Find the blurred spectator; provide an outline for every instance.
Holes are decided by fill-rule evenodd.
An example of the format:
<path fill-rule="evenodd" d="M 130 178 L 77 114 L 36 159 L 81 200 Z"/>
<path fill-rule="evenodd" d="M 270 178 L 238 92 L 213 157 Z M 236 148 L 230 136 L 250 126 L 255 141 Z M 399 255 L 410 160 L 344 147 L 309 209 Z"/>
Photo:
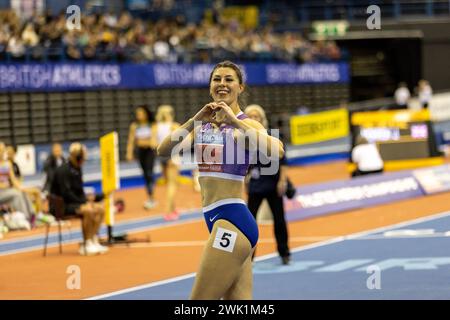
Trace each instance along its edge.
<path fill-rule="evenodd" d="M 394 95 L 397 106 L 397 108 L 402 109 L 407 109 L 408 107 L 408 102 L 410 98 L 410 92 L 405 82 L 400 82 L 397 89 L 396 90 Z"/>
<path fill-rule="evenodd" d="M 85 146 L 78 142 L 73 142 L 69 148 L 69 157 L 68 161 L 57 168 L 51 188 L 51 194 L 61 197 L 63 199 L 65 207 L 65 216 L 75 216 L 82 217 L 82 230 L 84 242 L 79 251 L 80 255 L 93 255 L 107 252 L 108 248 L 100 244 L 97 235 L 102 223 L 104 215 L 104 209 L 100 201 L 103 201 L 103 195 L 86 194 L 83 187 L 82 167 L 87 158 L 87 150 Z"/>
<path fill-rule="evenodd" d="M 130 124 L 129 131 L 126 155 L 127 161 L 132 161 L 137 157 L 142 170 L 146 188 L 148 199 L 144 204 L 144 209 L 151 209 L 155 207 L 156 203 L 154 199 L 154 162 L 156 155 L 157 139 L 152 133 L 152 128 L 154 124 L 154 115 L 145 104 L 136 108 L 135 113 L 135 120 Z"/>
<path fill-rule="evenodd" d="M 351 153 L 352 162 L 356 164 L 356 170 L 352 173 L 352 177 L 371 174 L 379 173 L 383 172 L 384 168 L 384 163 L 382 159 L 378 149 L 375 143 L 369 143 L 367 139 L 359 135 L 356 139 L 356 144 Z"/>
<path fill-rule="evenodd" d="M 179 214 L 176 208 L 175 203 L 177 190 L 179 171 L 179 160 L 174 157 L 167 158 L 165 157 L 158 157 L 162 168 L 162 173 L 167 187 L 166 192 L 167 196 L 166 203 L 166 209 L 165 220 L 176 220 L 179 218 Z M 175 122 L 175 113 L 174 108 L 170 105 L 162 105 L 157 108 L 156 121 L 152 128 L 152 134 L 156 136 L 158 145 L 161 144 L 165 137 L 169 135 L 179 127 L 179 123 Z"/>
<path fill-rule="evenodd" d="M 45 181 L 43 188 L 43 191 L 49 193 L 51 189 L 51 186 L 53 182 L 56 170 L 59 167 L 67 161 L 64 157 L 62 147 L 60 143 L 53 143 L 51 153 L 46 160 L 43 166 L 43 170 L 46 176 Z"/>
<path fill-rule="evenodd" d="M 6 147 L 7 160 L 8 160 L 10 164 L 13 171 L 14 177 L 16 178 L 18 185 L 22 190 L 27 195 L 34 205 L 34 210 L 38 215 L 42 214 L 43 205 L 42 204 L 41 192 L 38 188 L 30 187 L 22 187 L 23 178 L 21 172 L 19 165 L 16 163 L 15 158 L 17 150 L 18 149 L 14 146 L 11 145 Z"/>
<path fill-rule="evenodd" d="M 32 205 L 30 200 L 21 187 L 19 182 L 16 178 L 13 171 L 9 161 L 5 158 L 6 152 L 6 147 L 4 143 L 0 141 L 0 204 L 7 204 L 11 206 L 13 210 L 18 211 L 25 215 L 26 219 L 30 222 L 35 216 L 35 212 Z"/>
<path fill-rule="evenodd" d="M 16 32 L 10 37 L 8 41 L 7 52 L 9 52 L 13 58 L 20 59 L 18 58 L 23 58 L 25 53 L 25 46 L 18 32 Z"/>
<path fill-rule="evenodd" d="M 24 45 L 32 47 L 37 45 L 39 42 L 39 37 L 36 32 L 32 23 L 28 23 L 22 33 L 22 38 Z"/>
<path fill-rule="evenodd" d="M 9 161 L 13 171 L 13 173 L 15 177 L 18 181 L 21 181 L 22 180 L 22 176 L 21 171 L 19 166 L 15 161 L 15 157 L 17 150 L 18 149 L 14 146 L 11 145 L 6 147 L 6 152 L 7 160 Z"/>
<path fill-rule="evenodd" d="M 421 105 L 424 109 L 428 108 L 429 103 L 432 97 L 432 89 L 428 81 L 423 79 L 419 81 L 418 86 L 418 92 L 419 100 Z"/>
<path fill-rule="evenodd" d="M 64 13 L 54 17 L 48 14 L 35 15 L 22 26 L 16 14 L 12 10 L 0 11 L 0 59 L 4 59 L 2 52 L 8 51 L 14 59 L 20 59 L 24 57 L 27 48 L 31 49 L 31 59 L 42 59 L 44 51 L 51 60 L 67 59 L 72 60 L 112 60 L 141 62 L 146 61 L 177 62 L 213 62 L 219 60 L 304 62 L 339 60 L 341 56 L 340 50 L 334 41 L 318 41 L 313 43 L 303 38 L 299 32 L 275 33 L 270 26 L 262 26 L 258 28 L 246 28 L 235 18 L 225 19 L 218 14 L 223 5 L 223 1 L 213 2 L 213 16 L 195 25 L 186 23 L 186 18 L 179 14 L 171 18 L 160 19 L 154 22 L 134 19 L 128 11 L 122 11 L 118 17 L 112 13 L 83 15 L 81 19 L 81 30 L 66 30 Z M 152 10 L 169 11 L 174 7 L 174 0 L 156 0 L 151 3 Z"/>

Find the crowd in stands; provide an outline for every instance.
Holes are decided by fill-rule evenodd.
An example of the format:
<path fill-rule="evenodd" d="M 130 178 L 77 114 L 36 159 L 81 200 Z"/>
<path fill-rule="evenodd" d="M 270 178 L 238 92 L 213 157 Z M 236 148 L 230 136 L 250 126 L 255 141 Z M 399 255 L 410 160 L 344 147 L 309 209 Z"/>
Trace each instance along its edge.
<path fill-rule="evenodd" d="M 48 13 L 34 16 L 24 21 L 12 10 L 0 11 L 0 61 L 43 61 L 47 60 L 55 61 L 66 60 L 73 61 L 82 60 L 86 61 L 149 62 L 191 63 L 196 62 L 210 63 L 227 59 L 235 61 L 265 61 L 306 62 L 340 60 L 341 52 L 334 41 L 310 41 L 304 38 L 300 32 L 274 32 L 270 26 L 255 28 L 246 28 L 235 19 L 224 20 L 220 19 L 204 20 L 198 24 L 188 23 L 183 15 L 162 19 L 155 22 L 132 17 L 126 10 L 117 16 L 111 13 L 85 15 L 81 17 L 81 28 L 69 30 L 66 25 L 66 13 L 54 16 Z"/>

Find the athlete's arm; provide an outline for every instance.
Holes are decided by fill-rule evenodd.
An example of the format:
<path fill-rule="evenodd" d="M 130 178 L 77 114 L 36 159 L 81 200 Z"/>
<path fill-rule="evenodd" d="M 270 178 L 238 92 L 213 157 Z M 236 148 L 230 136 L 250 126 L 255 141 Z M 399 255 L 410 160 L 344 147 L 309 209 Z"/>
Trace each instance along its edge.
<path fill-rule="evenodd" d="M 281 159 L 284 155 L 284 150 L 283 143 L 278 139 L 269 135 L 263 125 L 256 121 L 248 118 L 241 120 L 236 117 L 231 108 L 224 102 L 222 101 L 217 103 L 213 104 L 213 108 L 217 112 L 221 122 L 228 123 L 236 128 L 235 133 L 237 137 L 244 135 L 249 140 L 248 142 L 252 147 L 256 148 L 260 151 L 265 152 L 267 156 L 271 157 L 273 156 L 277 156 Z M 260 149 L 265 147 L 265 150 Z"/>
<path fill-rule="evenodd" d="M 133 160 L 133 151 L 135 140 L 135 135 L 136 125 L 134 122 L 130 125 L 129 132 L 127 145 L 126 160 L 129 161 Z"/>
<path fill-rule="evenodd" d="M 182 125 L 178 127 L 169 135 L 161 142 L 157 149 L 158 156 L 167 157 L 171 155 L 173 149 L 180 143 L 182 143 L 179 147 L 183 150 L 190 149 L 193 141 L 193 133 L 195 126 L 200 126 L 196 123 L 213 121 L 212 117 L 213 115 L 213 110 L 212 103 L 208 103 L 193 117 L 186 122 Z"/>
<path fill-rule="evenodd" d="M 250 143 L 262 142 L 264 144 L 258 143 L 258 148 L 264 147 L 267 149 L 259 151 L 265 151 L 268 156 L 272 156 L 273 152 L 277 152 L 280 159 L 284 156 L 284 147 L 282 142 L 277 138 L 269 135 L 263 125 L 256 121 L 252 119 L 247 118 L 242 120 L 236 118 L 233 124 L 234 128 L 241 130 L 246 133 L 246 135 L 253 139 Z M 247 134 L 251 131 L 252 135 Z"/>

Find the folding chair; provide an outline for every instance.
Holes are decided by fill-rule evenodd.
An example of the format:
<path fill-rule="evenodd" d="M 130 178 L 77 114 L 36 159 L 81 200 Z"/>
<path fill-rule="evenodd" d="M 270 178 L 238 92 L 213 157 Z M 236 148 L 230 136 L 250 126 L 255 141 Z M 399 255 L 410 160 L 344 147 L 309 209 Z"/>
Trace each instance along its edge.
<path fill-rule="evenodd" d="M 48 195 L 49 209 L 50 213 L 54 216 L 58 226 L 59 251 L 62 255 L 62 222 L 74 219 L 78 219 L 82 220 L 83 216 L 65 216 L 65 206 L 64 201 L 62 197 L 56 195 L 50 194 Z M 45 238 L 43 256 L 45 257 L 47 252 L 47 248 L 48 242 L 49 230 L 51 225 L 48 221 L 46 224 L 46 234 Z"/>

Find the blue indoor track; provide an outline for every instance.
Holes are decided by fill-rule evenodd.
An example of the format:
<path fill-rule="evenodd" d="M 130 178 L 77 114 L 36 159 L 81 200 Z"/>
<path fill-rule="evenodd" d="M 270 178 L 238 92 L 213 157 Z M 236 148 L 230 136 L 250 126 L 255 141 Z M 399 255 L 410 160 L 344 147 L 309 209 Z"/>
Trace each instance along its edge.
<path fill-rule="evenodd" d="M 271 255 L 257 260 L 254 264 L 254 299 L 284 299 L 288 300 L 307 299 L 450 299 L 450 212 L 444 213 L 362 233 L 333 239 L 293 250 L 291 265 L 282 266 L 278 257 Z M 101 299 L 188 299 L 193 283 L 194 273 L 175 279 L 171 279 L 92 298 Z"/>

